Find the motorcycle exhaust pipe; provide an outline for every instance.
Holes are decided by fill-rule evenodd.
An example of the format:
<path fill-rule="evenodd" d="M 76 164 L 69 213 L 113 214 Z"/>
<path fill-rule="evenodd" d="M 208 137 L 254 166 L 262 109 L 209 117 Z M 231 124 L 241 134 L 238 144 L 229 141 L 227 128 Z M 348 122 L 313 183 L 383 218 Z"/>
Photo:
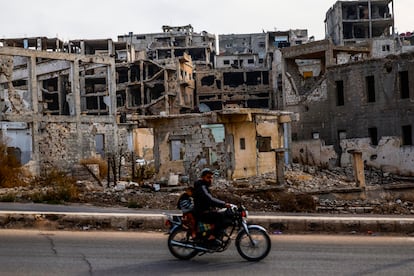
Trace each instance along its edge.
<path fill-rule="evenodd" d="M 203 247 L 197 246 L 190 244 L 183 243 L 179 242 L 173 240 L 172 242 L 171 240 L 171 244 L 175 246 L 179 246 L 181 247 L 195 249 L 201 251 L 208 251 L 208 249 Z"/>

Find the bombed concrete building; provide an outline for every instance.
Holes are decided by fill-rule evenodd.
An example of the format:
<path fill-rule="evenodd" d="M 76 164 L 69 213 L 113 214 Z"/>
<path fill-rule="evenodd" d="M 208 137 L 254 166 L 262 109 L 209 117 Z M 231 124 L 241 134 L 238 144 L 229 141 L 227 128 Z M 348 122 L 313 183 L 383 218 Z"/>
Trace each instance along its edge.
<path fill-rule="evenodd" d="M 215 48 L 216 39 L 214 35 L 204 31 L 200 33 L 196 33 L 191 25 L 179 26 L 170 26 L 166 25 L 162 27 L 163 32 L 159 33 L 143 34 L 135 34 L 132 32 L 126 35 L 118 35 L 118 42 L 126 42 L 133 47 L 133 50 L 138 54 L 144 55 L 148 60 L 160 61 L 183 56 L 185 53 L 191 56 L 194 66 L 198 68 L 202 68 L 205 67 L 210 68 L 214 65 Z"/>
<path fill-rule="evenodd" d="M 219 35 L 219 52 L 215 59 L 215 70 L 197 70 L 196 77 L 196 101 L 199 106 L 208 110 L 221 110 L 225 108 L 253 108 L 276 109 L 280 106 L 278 103 L 281 91 L 278 94 L 276 88 L 278 81 L 272 70 L 274 65 L 274 50 L 285 47 L 289 47 L 291 44 L 296 45 L 308 42 L 307 30 L 291 30 L 284 32 L 268 32 L 248 34 L 241 34 Z"/>
<path fill-rule="evenodd" d="M 79 164 L 80 160 L 94 156 L 98 153 L 118 151 L 118 137 L 116 121 L 116 101 L 115 62 L 113 58 L 101 56 L 88 56 L 61 52 L 59 47 L 53 46 L 45 48 L 41 45 L 47 45 L 48 40 L 40 37 L 34 40 L 39 48 L 35 50 L 15 47 L 0 47 L 0 102 L 1 116 L 0 120 L 2 139 L 6 141 L 7 145 L 15 150 L 16 155 L 22 164 L 30 163 L 34 173 L 38 174 L 45 170 L 55 167 L 70 172 L 75 164 Z M 28 41 L 22 40 L 23 44 L 29 46 Z M 5 41 L 8 45 L 12 41 Z"/>
<path fill-rule="evenodd" d="M 325 25 L 327 37 L 331 38 L 335 45 L 340 45 L 353 44 L 366 41 L 368 39 L 394 36 L 395 31 L 394 26 L 394 5 L 393 0 L 358 0 L 354 1 L 337 1 L 332 8 L 330 8 L 326 14 Z"/>
<path fill-rule="evenodd" d="M 38 172 L 55 158 L 60 161 L 53 163 L 66 168 L 88 156 L 131 153 L 141 159 L 154 160 L 159 178 L 182 175 L 193 177 L 191 170 L 202 164 L 215 167 L 223 177 L 232 178 L 246 177 L 265 172 L 277 166 L 278 153 L 290 150 L 290 139 L 294 140 L 292 157 L 296 161 L 322 166 L 347 165 L 350 161 L 348 149 L 361 149 L 367 165 L 394 172 L 397 163 L 400 174 L 412 174 L 412 100 L 412 59 L 408 43 L 411 36 L 394 36 L 393 2 L 389 0 L 361 0 L 357 1 L 339 1 L 326 13 L 326 40 L 316 41 L 308 37 L 307 30 L 296 30 L 224 35 L 215 36 L 206 32 L 196 33 L 191 25 L 181 26 L 163 26 L 161 33 L 119 35 L 117 43 L 110 39 L 61 41 L 48 38 L 2 39 L 2 64 L 0 73 L 1 121 L 2 133 L 25 161 L 35 161 Z M 83 147 L 68 158 L 64 157 L 65 151 L 73 149 L 73 140 Z M 395 158 L 388 160 L 382 151 L 384 147 L 388 156 L 392 148 Z M 60 141 L 59 136 L 66 137 L 69 143 Z M 255 155 L 257 159 L 254 163 L 247 157 Z M 50 134 L 59 125 L 67 126 Z M 37 133 L 48 133 L 52 140 Z M 216 55 L 216 42 L 220 46 Z M 285 156 L 285 163 L 292 156 Z M 299 122 L 295 114 L 300 114 Z M 405 96 L 398 98 L 400 92 Z"/>
<path fill-rule="evenodd" d="M 413 135 L 412 124 L 414 117 L 412 110 L 413 55 L 405 50 L 397 37 L 386 31 L 381 34 L 375 28 L 392 29 L 393 18 L 389 13 L 388 5 L 393 1 L 338 1 L 334 7 L 342 7 L 341 13 L 348 14 L 348 9 L 360 9 L 358 14 L 369 13 L 367 18 L 357 17 L 354 21 L 356 27 L 359 20 L 366 20 L 369 27 L 375 29 L 365 33 L 370 35 L 358 37 L 341 36 L 342 41 L 327 29 L 327 40 L 281 49 L 282 60 L 280 70 L 283 76 L 283 103 L 286 110 L 299 113 L 301 120 L 292 124 L 293 156 L 295 161 L 326 167 L 338 165 L 347 166 L 351 163 L 350 150 L 360 150 L 366 166 L 401 175 L 414 175 L 414 160 L 413 155 L 414 149 L 412 140 Z M 385 14 L 380 18 L 370 15 L 372 11 L 364 9 L 368 7 Z M 376 25 L 367 19 L 377 20 L 383 23 Z M 312 67 L 303 67 L 314 62 Z M 312 69 L 312 73 L 305 73 Z M 337 45 L 331 41 L 336 41 Z"/>
<path fill-rule="evenodd" d="M 114 42 L 110 39 L 92 40 L 73 40 L 66 43 L 51 44 L 44 49 L 42 38 L 3 39 L 1 80 L 2 114 L 2 135 L 9 141 L 8 145 L 15 148 L 23 164 L 32 163 L 36 174 L 54 166 L 72 172 L 82 159 L 97 156 L 121 155 L 133 151 L 139 158 L 154 159 L 159 178 L 181 175 L 192 175 L 195 163 L 200 162 L 216 168 L 223 177 L 245 177 L 275 170 L 276 152 L 283 149 L 284 136 L 289 135 L 282 126 L 296 119 L 295 114 L 278 112 L 272 113 L 264 109 L 243 111 L 238 109 L 227 115 L 209 112 L 205 114 L 195 113 L 194 90 L 196 86 L 194 70 L 196 66 L 200 72 L 214 66 L 210 56 L 215 39 L 206 33 L 195 38 L 188 26 L 183 29 L 164 26 L 164 33 L 154 35 L 149 51 L 140 50 L 141 45 L 124 42 Z M 271 95 L 268 69 L 259 69 L 260 75 L 245 73 L 252 85 L 263 87 Z M 259 151 L 258 159 L 240 158 L 236 156 Z M 223 133 L 229 140 L 225 142 L 217 138 L 217 133 Z M 247 107 L 268 107 L 267 98 L 266 102 Z M 192 61 L 191 50 L 201 54 Z M 164 46 L 172 51 L 170 55 L 165 56 Z M 224 87 L 231 87 L 231 83 L 224 83 Z M 184 41 L 176 39 L 184 36 Z M 170 42 L 163 45 L 167 38 Z M 25 109 L 24 115 L 19 110 Z"/>

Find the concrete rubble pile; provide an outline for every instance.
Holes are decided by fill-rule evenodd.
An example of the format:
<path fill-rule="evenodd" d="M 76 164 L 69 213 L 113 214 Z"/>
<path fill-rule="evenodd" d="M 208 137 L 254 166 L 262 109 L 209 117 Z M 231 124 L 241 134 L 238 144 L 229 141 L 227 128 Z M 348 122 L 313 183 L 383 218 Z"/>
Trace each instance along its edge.
<path fill-rule="evenodd" d="M 356 213 L 389 214 L 397 214 L 401 215 L 414 214 L 414 196 L 410 198 L 410 189 L 414 184 L 410 179 L 400 180 L 389 174 L 384 175 L 379 171 L 365 171 L 367 189 L 363 190 L 355 185 L 352 168 L 337 168 L 330 170 L 294 164 L 285 171 L 285 185 L 276 185 L 275 174 L 266 174 L 256 177 L 228 181 L 218 177 L 215 181 L 212 190 L 217 196 L 227 201 L 245 205 L 250 210 L 256 212 L 298 212 L 348 214 Z M 174 210 L 179 196 L 188 184 L 183 184 L 176 186 L 159 186 L 152 183 L 139 184 L 134 182 L 119 181 L 116 185 L 101 185 L 86 181 L 77 181 L 80 192 L 78 202 L 91 204 L 99 206 L 124 206 L 129 208 L 163 210 Z M 21 187 L 19 188 L 0 189 L 0 198 L 7 198 L 7 195 L 14 194 L 13 201 L 25 202 L 33 200 L 33 194 L 44 192 L 49 188 L 41 187 Z M 285 201 L 294 202 L 302 206 L 283 205 Z M 299 197 L 304 195 L 308 196 L 303 199 L 304 203 L 299 203 Z"/>

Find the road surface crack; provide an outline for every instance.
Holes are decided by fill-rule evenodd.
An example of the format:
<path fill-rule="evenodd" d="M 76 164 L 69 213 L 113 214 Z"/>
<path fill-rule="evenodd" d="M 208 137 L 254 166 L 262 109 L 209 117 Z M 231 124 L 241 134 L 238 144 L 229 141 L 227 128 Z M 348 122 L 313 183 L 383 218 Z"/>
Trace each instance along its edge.
<path fill-rule="evenodd" d="M 42 235 L 49 241 L 51 248 L 52 252 L 53 250 L 54 255 L 57 255 L 58 254 L 55 246 L 54 240 L 52 239 L 50 234 L 40 234 Z"/>
<path fill-rule="evenodd" d="M 93 270 L 92 265 L 84 254 L 82 254 L 82 259 L 85 261 L 89 268 L 88 271 L 89 271 L 89 275 L 93 275 Z"/>

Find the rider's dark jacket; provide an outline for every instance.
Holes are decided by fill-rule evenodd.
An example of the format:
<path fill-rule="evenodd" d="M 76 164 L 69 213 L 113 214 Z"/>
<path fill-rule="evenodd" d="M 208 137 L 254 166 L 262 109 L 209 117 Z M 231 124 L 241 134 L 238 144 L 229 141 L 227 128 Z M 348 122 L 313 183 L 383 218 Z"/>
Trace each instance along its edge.
<path fill-rule="evenodd" d="M 214 207 L 223 208 L 225 207 L 225 202 L 216 198 L 211 195 L 209 188 L 210 184 L 206 181 L 199 179 L 194 184 L 194 190 L 193 194 L 194 202 L 194 211 L 195 215 L 199 215 L 213 210 Z"/>

